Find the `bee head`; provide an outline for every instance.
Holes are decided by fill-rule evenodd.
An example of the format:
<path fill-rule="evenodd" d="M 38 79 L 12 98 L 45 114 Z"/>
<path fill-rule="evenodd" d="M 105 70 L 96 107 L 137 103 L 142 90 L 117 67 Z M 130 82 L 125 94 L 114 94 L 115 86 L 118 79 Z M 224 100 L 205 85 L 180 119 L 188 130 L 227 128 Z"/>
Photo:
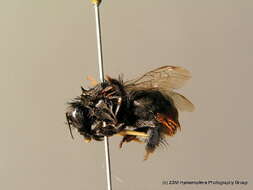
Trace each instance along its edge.
<path fill-rule="evenodd" d="M 76 100 L 74 101 L 69 103 L 69 107 L 67 112 L 66 113 L 66 118 L 69 128 L 72 139 L 73 137 L 72 128 L 75 128 L 80 134 L 84 136 L 85 140 L 90 141 L 91 139 L 91 126 L 89 122 L 91 121 L 88 107 L 83 105 L 80 100 Z"/>

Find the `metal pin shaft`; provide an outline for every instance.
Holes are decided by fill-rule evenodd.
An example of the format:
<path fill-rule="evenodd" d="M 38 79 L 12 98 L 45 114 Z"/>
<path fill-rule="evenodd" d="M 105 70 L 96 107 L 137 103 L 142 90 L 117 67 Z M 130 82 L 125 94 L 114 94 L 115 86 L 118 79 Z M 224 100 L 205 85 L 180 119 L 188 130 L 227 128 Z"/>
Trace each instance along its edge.
<path fill-rule="evenodd" d="M 103 60 L 102 47 L 101 32 L 100 19 L 99 6 L 98 4 L 94 4 L 95 13 L 96 23 L 96 27 L 97 43 L 98 56 L 99 72 L 99 77 L 101 82 L 104 82 L 104 75 Z"/>
<path fill-rule="evenodd" d="M 103 82 L 104 82 L 104 76 L 103 61 L 102 46 L 101 33 L 100 18 L 99 9 L 99 5 L 101 1 L 96 0 L 92 0 L 93 3 L 95 11 L 96 25 L 97 43 L 98 55 L 99 73 L 100 81 Z M 104 140 L 105 151 L 106 163 L 106 168 L 107 182 L 108 190 L 112 190 L 111 173 L 110 153 L 109 148 L 109 141 L 108 137 L 105 137 Z"/>

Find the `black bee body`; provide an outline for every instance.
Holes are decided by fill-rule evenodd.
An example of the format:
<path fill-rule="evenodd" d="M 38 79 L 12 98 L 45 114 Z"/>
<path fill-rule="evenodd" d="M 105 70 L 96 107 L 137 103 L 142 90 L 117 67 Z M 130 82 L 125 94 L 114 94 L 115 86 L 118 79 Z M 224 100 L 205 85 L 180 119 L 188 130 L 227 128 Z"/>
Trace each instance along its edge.
<path fill-rule="evenodd" d="M 92 139 L 98 141 L 102 141 L 104 136 L 112 136 L 116 134 L 124 135 L 120 145 L 122 148 L 123 143 L 132 141 L 143 142 L 143 137 L 146 144 L 146 154 L 144 159 L 147 159 L 149 154 L 153 152 L 157 146 L 165 141 L 165 135 L 169 136 L 173 136 L 180 127 L 178 119 L 178 111 L 175 100 L 180 98 L 190 105 L 189 101 L 184 97 L 175 93 L 165 93 L 162 88 L 157 88 L 155 84 L 150 85 L 150 81 L 153 82 L 154 79 L 147 81 L 142 82 L 143 78 L 151 77 L 148 72 L 144 77 L 129 83 L 124 83 L 121 78 L 117 79 L 113 79 L 109 77 L 103 82 L 88 90 L 82 88 L 82 94 L 71 102 L 69 104 L 69 109 L 66 114 L 67 121 L 72 135 L 71 127 L 76 128 L 79 133 L 88 141 Z M 159 69 L 163 72 L 171 73 L 170 69 L 179 69 L 179 67 L 174 67 L 169 66 L 160 68 L 151 72 L 152 74 L 156 74 Z"/>
<path fill-rule="evenodd" d="M 133 130 L 141 131 L 145 132 L 149 134 L 149 136 L 146 140 L 146 149 L 147 155 L 146 153 L 145 159 L 147 158 L 148 154 L 153 152 L 157 146 L 159 146 L 160 142 L 164 141 L 166 134 L 171 136 L 175 134 L 177 129 L 180 125 L 178 121 L 178 112 L 174 105 L 173 100 L 172 100 L 164 95 L 159 91 L 152 89 L 148 90 L 139 90 L 131 92 L 130 99 L 130 108 L 132 115 L 128 118 L 135 118 L 130 121 L 129 126 L 135 126 Z M 170 129 L 163 124 L 158 118 L 162 114 L 165 118 L 169 118 L 176 123 L 175 127 Z"/>

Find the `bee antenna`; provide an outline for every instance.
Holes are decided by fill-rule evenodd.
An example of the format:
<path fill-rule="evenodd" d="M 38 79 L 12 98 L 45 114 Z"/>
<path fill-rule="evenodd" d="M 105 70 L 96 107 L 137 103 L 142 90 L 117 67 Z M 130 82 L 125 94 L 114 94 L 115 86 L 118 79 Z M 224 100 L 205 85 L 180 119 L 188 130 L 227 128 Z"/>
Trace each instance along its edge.
<path fill-rule="evenodd" d="M 69 117 L 67 113 L 66 114 L 66 118 L 68 125 L 70 134 L 72 139 L 74 139 L 74 138 L 71 127 L 69 120 Z"/>

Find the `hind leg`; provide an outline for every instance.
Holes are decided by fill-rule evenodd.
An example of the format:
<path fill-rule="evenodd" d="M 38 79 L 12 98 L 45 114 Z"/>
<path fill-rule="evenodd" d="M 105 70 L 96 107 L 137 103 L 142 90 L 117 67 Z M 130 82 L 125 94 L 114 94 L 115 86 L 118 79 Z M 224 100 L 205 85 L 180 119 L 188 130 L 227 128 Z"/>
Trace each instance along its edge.
<path fill-rule="evenodd" d="M 124 136 L 120 143 L 119 147 L 121 148 L 124 143 L 127 142 L 136 141 L 134 142 L 144 143 L 144 141 L 140 140 L 139 137 L 146 138 L 148 137 L 147 130 L 148 132 L 148 127 L 142 127 L 138 128 L 132 131 L 129 130 L 121 131 L 121 133 L 118 133 Z"/>
<path fill-rule="evenodd" d="M 119 148 L 122 148 L 123 144 L 126 143 L 133 141 L 141 143 L 145 143 L 139 139 L 135 136 L 131 135 L 127 135 L 125 136 L 124 136 L 119 145 Z"/>
<path fill-rule="evenodd" d="M 154 127 L 156 128 L 150 128 L 148 132 L 149 134 L 149 138 L 148 136 L 146 147 L 145 146 L 146 154 L 144 156 L 144 160 L 147 160 L 150 154 L 152 154 L 155 150 L 158 145 L 159 145 L 161 138 L 160 132 L 159 131 L 159 127 Z"/>

